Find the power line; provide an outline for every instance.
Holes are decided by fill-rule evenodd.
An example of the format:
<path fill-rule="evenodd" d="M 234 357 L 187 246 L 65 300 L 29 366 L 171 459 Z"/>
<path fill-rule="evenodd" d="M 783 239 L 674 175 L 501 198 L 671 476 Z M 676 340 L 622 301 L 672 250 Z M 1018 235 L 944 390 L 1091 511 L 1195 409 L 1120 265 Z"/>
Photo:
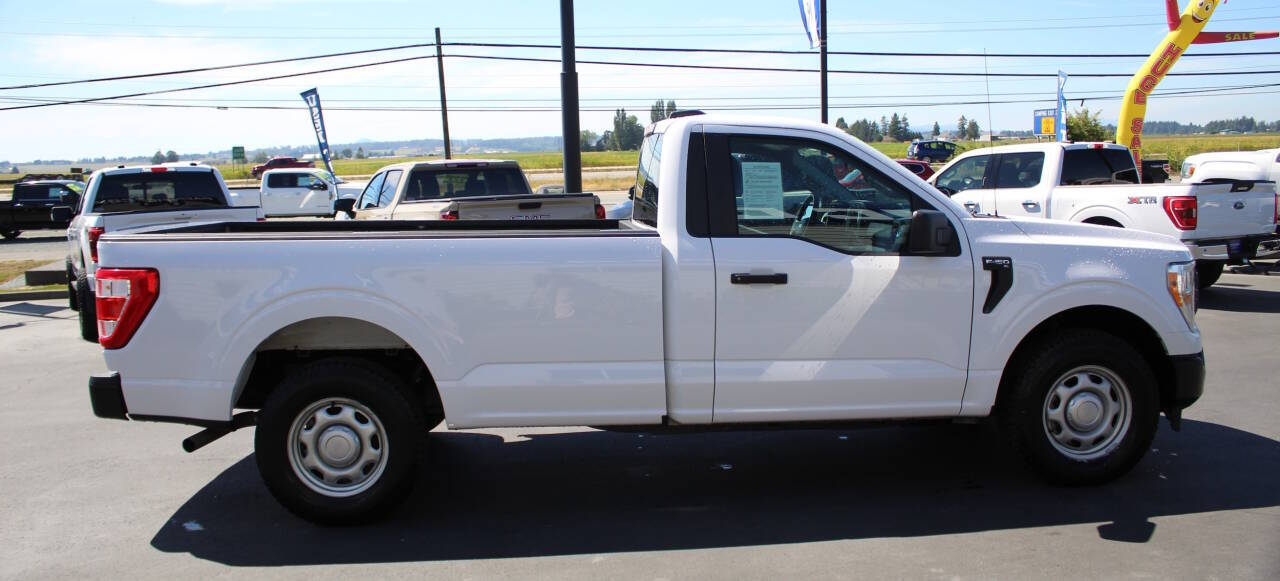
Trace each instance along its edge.
<path fill-rule="evenodd" d="M 578 64 L 707 70 L 722 70 L 759 72 L 817 73 L 818 69 L 785 67 L 755 67 L 724 65 L 696 65 L 665 63 L 650 63 L 584 60 L 578 59 Z M 891 71 L 836 69 L 828 69 L 828 73 L 837 74 L 908 76 L 975 77 L 1057 78 L 1056 73 L 990 73 L 943 71 Z M 445 56 L 451 58 L 464 58 L 468 59 L 558 63 L 558 59 L 526 57 L 510 57 L 487 55 L 450 54 Z M 1280 69 L 1263 71 L 1210 71 L 1175 73 L 1167 73 L 1166 76 L 1218 76 L 1272 74 L 1280 73 Z M 1133 77 L 1132 73 L 1073 73 L 1072 78 L 1124 78 Z"/>
<path fill-rule="evenodd" d="M 9 86 L 0 87 L 0 90 L 10 90 L 113 81 L 148 78 L 214 71 L 238 68 L 295 62 L 398 50 L 414 48 L 434 47 L 433 43 L 417 44 L 353 51 L 261 61 L 256 62 L 159 72 L 96 78 L 68 81 Z"/>
<path fill-rule="evenodd" d="M 79 99 L 1 108 L 0 111 L 24 109 L 104 101 L 196 90 L 245 84 L 263 81 L 297 77 L 324 73 L 357 69 L 418 60 L 435 59 L 435 55 L 427 55 L 362 64 L 273 76 L 179 88 L 142 92 L 124 95 Z"/>
<path fill-rule="evenodd" d="M 866 51 L 828 51 L 828 55 L 917 57 L 940 58 L 958 57 L 973 58 L 989 57 L 994 58 L 1148 58 L 1150 53 L 993 53 L 985 55 L 981 53 L 898 52 Z M 623 46 L 577 45 L 578 50 L 648 52 L 704 53 L 727 54 L 814 55 L 812 50 L 721 49 L 711 48 L 640 47 Z M 559 44 L 486 43 L 480 42 L 447 42 L 444 46 L 510 48 L 560 49 Z M 1222 57 L 1245 56 L 1280 55 L 1280 51 L 1253 51 L 1255 52 L 1198 53 L 1184 54 L 1179 58 L 1198 57 Z"/>

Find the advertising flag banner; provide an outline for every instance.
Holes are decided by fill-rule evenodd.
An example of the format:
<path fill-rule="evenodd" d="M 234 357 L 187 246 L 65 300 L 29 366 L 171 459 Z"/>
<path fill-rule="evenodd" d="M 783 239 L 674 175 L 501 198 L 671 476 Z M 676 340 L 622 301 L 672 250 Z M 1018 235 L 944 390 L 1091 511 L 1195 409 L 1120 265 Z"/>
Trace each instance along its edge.
<path fill-rule="evenodd" d="M 1068 137 L 1067 130 L 1067 110 L 1065 97 L 1063 92 L 1068 75 L 1059 69 L 1058 74 L 1057 113 L 1056 117 L 1057 131 L 1057 141 L 1062 142 L 1066 142 Z"/>
<path fill-rule="evenodd" d="M 798 0 L 800 10 L 805 31 L 809 39 L 811 48 L 815 49 L 819 47 L 821 37 L 819 33 L 820 28 L 826 25 L 820 21 L 820 17 L 819 3 L 826 0 Z"/>
<path fill-rule="evenodd" d="M 329 173 L 335 175 L 331 163 L 330 152 L 323 119 L 320 100 L 316 87 L 300 93 L 308 108 L 317 138 L 320 151 L 326 167 Z"/>

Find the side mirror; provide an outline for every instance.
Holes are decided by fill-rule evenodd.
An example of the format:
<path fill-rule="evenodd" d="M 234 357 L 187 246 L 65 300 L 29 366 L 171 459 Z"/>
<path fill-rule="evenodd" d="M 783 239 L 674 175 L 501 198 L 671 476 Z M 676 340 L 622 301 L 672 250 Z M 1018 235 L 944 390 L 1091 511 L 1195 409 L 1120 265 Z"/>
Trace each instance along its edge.
<path fill-rule="evenodd" d="M 328 191 L 328 185 L 321 181 L 317 182 L 313 182 L 309 187 L 310 190 L 319 191 Z"/>
<path fill-rule="evenodd" d="M 73 219 L 74 213 L 71 207 L 67 206 L 56 206 L 51 209 L 50 216 L 51 221 L 56 223 L 69 222 Z"/>
<path fill-rule="evenodd" d="M 635 187 L 634 185 L 629 188 L 628 193 L 628 199 L 630 199 L 634 200 L 635 198 Z"/>
<path fill-rule="evenodd" d="M 934 210 L 917 210 L 911 217 L 908 235 L 907 246 L 910 255 L 932 256 L 945 255 L 950 252 L 955 241 L 957 233 L 954 227 L 942 212 Z"/>
<path fill-rule="evenodd" d="M 340 212 L 346 213 L 350 217 L 354 218 L 354 205 L 356 200 L 353 198 L 342 198 L 334 201 L 334 207 L 335 213 Z"/>

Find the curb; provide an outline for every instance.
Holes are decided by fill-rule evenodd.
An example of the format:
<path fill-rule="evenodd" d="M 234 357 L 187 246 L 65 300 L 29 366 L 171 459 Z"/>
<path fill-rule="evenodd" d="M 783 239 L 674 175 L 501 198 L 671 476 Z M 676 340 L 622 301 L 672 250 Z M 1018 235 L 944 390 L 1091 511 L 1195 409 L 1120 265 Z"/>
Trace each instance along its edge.
<path fill-rule="evenodd" d="M 0 303 L 36 300 L 67 299 L 69 292 L 66 290 L 47 290 L 43 291 L 7 292 L 0 292 Z"/>

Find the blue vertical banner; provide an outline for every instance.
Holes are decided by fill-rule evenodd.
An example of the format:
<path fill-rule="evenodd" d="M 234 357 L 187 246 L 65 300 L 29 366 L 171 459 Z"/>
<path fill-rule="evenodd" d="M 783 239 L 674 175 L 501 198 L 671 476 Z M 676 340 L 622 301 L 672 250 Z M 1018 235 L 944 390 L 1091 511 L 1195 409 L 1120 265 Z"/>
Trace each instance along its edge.
<path fill-rule="evenodd" d="M 316 87 L 300 93 L 308 108 L 317 138 L 320 151 L 326 167 L 330 174 L 335 175 L 331 163 L 330 152 L 323 119 L 320 99 Z"/>
<path fill-rule="evenodd" d="M 1066 101 L 1064 95 L 1064 87 L 1069 75 L 1059 69 L 1058 75 L 1057 110 L 1057 141 L 1062 142 L 1066 142 L 1068 137 L 1067 128 L 1067 110 Z"/>
<path fill-rule="evenodd" d="M 821 41 L 820 28 L 826 25 L 820 21 L 820 16 L 819 3 L 826 0 L 798 0 L 799 8 L 801 13 L 803 26 L 810 42 L 811 49 L 819 48 Z"/>

